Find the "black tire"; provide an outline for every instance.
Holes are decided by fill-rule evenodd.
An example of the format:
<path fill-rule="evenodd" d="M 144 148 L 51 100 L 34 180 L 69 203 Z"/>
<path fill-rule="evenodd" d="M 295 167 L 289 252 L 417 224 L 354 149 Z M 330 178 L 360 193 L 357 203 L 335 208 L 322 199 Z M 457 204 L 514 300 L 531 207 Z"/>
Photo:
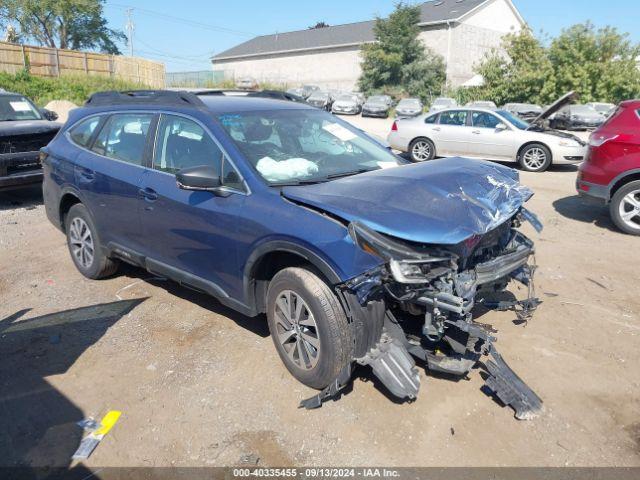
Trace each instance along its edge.
<path fill-rule="evenodd" d="M 417 163 L 425 161 L 433 160 L 436 155 L 436 151 L 434 143 L 428 138 L 421 137 L 413 140 L 409 146 L 409 155 L 412 161 Z M 423 149 L 424 148 L 428 149 L 428 152 L 424 150 L 426 154 L 426 156 L 419 154 L 417 150 L 421 145 Z"/>
<path fill-rule="evenodd" d="M 77 269 L 86 277 L 92 279 L 101 279 L 112 275 L 118 270 L 118 262 L 107 257 L 104 253 L 102 245 L 97 234 L 97 230 L 88 211 L 84 205 L 79 203 L 72 206 L 67 214 L 65 218 L 65 229 L 67 236 L 67 244 L 72 259 Z M 88 257 L 80 255 L 80 258 L 73 252 L 77 250 L 79 244 L 74 238 L 74 231 L 78 231 L 77 226 L 85 224 L 88 230 L 93 248 L 93 257 L 91 262 L 82 263 Z"/>
<path fill-rule="evenodd" d="M 518 157 L 518 161 L 522 169 L 529 172 L 543 172 L 548 169 L 552 162 L 552 154 L 548 147 L 540 143 L 532 143 L 523 148 L 520 152 Z"/>
<path fill-rule="evenodd" d="M 617 190 L 611 200 L 610 207 L 610 215 L 613 221 L 618 228 L 625 233 L 633 235 L 640 235 L 640 210 L 635 209 L 638 214 L 636 217 L 626 222 L 622 219 L 621 208 L 630 213 L 633 209 L 632 205 L 624 201 L 625 197 L 630 195 L 634 197 L 636 201 L 640 204 L 640 180 L 637 181 L 633 181 L 623 186 Z M 637 227 L 633 227 L 633 224 L 637 224 Z"/>
<path fill-rule="evenodd" d="M 334 380 L 345 365 L 352 361 L 353 347 L 352 332 L 344 311 L 339 301 L 327 284 L 315 274 L 303 268 L 286 268 L 277 273 L 270 282 L 267 293 L 267 317 L 272 339 L 281 359 L 291 374 L 303 384 L 316 389 L 324 389 Z M 316 324 L 314 329 L 307 320 L 312 317 L 307 314 L 306 327 L 298 323 L 298 329 L 306 329 L 305 335 L 319 339 L 319 349 L 315 349 L 308 343 L 298 343 L 297 339 L 306 338 L 298 334 L 289 337 L 284 345 L 279 339 L 280 334 L 287 336 L 287 330 L 283 328 L 285 318 L 277 301 L 282 297 L 286 299 L 287 292 L 293 292 L 297 297 L 291 303 L 293 308 L 298 306 L 297 299 L 302 299 L 307 311 L 313 316 L 311 322 Z M 311 366 L 309 351 L 317 354 L 315 365 Z M 305 354 L 301 353 L 298 347 L 305 349 Z M 303 362 L 307 364 L 307 368 L 300 366 Z M 298 363 L 294 360 L 298 351 Z M 303 313 L 299 317 L 306 317 Z"/>

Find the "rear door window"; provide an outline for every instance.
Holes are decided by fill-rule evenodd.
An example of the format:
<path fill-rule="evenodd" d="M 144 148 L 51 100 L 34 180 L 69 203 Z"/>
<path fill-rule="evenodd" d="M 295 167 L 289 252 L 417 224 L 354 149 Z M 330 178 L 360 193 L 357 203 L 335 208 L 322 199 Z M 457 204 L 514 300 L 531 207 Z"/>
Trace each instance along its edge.
<path fill-rule="evenodd" d="M 467 115 L 467 111 L 459 110 L 450 111 L 442 112 L 440 114 L 439 124 L 441 125 L 464 126 L 466 123 Z"/>
<path fill-rule="evenodd" d="M 147 137 L 153 117 L 153 114 L 114 114 L 107 120 L 96 139 L 92 148 L 94 152 L 104 156 L 136 165 L 144 166 L 144 154 Z"/>
<path fill-rule="evenodd" d="M 88 147 L 92 137 L 98 126 L 102 117 L 99 116 L 95 116 L 82 121 L 70 130 L 69 136 L 73 142 L 82 147 Z"/>

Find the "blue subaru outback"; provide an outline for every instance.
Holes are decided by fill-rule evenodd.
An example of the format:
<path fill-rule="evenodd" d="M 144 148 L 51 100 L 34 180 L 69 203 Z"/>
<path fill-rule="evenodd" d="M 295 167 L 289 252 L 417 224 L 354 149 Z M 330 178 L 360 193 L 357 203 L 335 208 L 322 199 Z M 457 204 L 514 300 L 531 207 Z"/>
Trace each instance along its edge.
<path fill-rule="evenodd" d="M 516 171 L 496 164 L 457 158 L 411 165 L 356 128 L 326 112 L 298 103 L 267 99 L 198 95 L 180 91 L 97 92 L 82 108 L 72 111 L 66 125 L 40 154 L 44 169 L 44 197 L 48 219 L 66 235 L 71 258 L 82 275 L 94 280 L 114 275 L 123 261 L 216 297 L 222 303 L 252 318 L 265 314 L 276 350 L 287 369 L 298 381 L 321 391 L 301 404 L 309 409 L 319 406 L 349 382 L 354 364 L 369 365 L 393 396 L 415 399 L 420 383 L 417 367 L 464 377 L 479 362 L 487 371 L 487 385 L 503 403 L 514 407 L 517 418 L 526 418 L 540 409 L 542 401 L 516 376 L 496 351 L 490 329 L 473 320 L 473 308 L 480 298 L 486 308 L 512 279 L 533 288 L 532 242 L 517 229 L 526 220 L 540 227 L 535 217 L 522 206 L 533 194 L 519 183 Z M 524 301 L 494 302 L 495 307 L 511 309 L 526 319 L 538 304 L 532 295 Z"/>

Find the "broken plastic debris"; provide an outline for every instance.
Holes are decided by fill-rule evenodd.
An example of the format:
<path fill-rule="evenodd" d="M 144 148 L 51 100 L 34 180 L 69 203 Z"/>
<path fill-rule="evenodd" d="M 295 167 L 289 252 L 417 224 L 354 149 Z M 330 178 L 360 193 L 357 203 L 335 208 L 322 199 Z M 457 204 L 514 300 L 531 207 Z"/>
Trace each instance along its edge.
<path fill-rule="evenodd" d="M 308 160 L 301 158 L 294 158 L 281 161 L 277 161 L 269 157 L 264 157 L 257 162 L 256 167 L 262 176 L 269 181 L 280 181 L 293 179 L 308 176 L 318 172 L 318 166 L 314 163 Z"/>
<path fill-rule="evenodd" d="M 99 425 L 93 418 L 89 417 L 89 418 L 76 422 L 76 424 L 84 430 L 90 432 L 92 432 L 99 428 Z"/>
<path fill-rule="evenodd" d="M 82 459 L 87 459 L 92 453 L 105 436 L 117 422 L 121 415 L 121 411 L 109 411 L 103 418 L 98 426 L 98 428 L 92 432 L 82 440 L 78 448 L 71 458 L 77 460 Z"/>

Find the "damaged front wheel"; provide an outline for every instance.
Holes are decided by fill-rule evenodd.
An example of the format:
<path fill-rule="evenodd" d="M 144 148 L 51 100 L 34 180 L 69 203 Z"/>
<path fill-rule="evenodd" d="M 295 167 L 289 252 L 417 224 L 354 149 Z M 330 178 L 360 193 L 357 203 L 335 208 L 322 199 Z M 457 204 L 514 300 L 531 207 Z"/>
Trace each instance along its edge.
<path fill-rule="evenodd" d="M 276 348 L 283 362 L 291 374 L 302 383 L 312 388 L 323 389 L 331 383 L 345 366 L 351 362 L 353 345 L 351 329 L 344 311 L 336 296 L 325 282 L 314 273 L 303 268 L 287 268 L 277 273 L 269 284 L 267 295 L 267 315 L 270 332 Z"/>

